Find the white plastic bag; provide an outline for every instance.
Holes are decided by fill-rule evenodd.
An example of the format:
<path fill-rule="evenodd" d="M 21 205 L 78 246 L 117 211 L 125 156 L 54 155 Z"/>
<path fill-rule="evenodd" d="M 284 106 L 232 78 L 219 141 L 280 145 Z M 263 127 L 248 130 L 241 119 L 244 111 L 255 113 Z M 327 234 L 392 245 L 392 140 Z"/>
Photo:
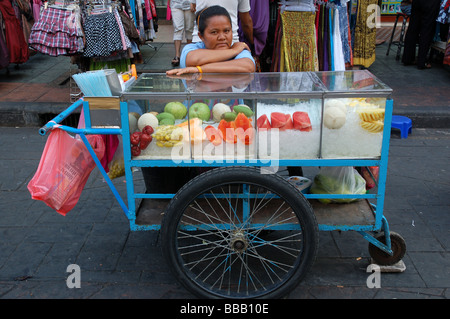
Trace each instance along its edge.
<path fill-rule="evenodd" d="M 342 167 L 322 167 L 319 172 L 315 177 L 310 192 L 314 194 L 366 194 L 366 181 L 357 171 L 354 167 L 348 166 Z M 318 199 L 323 203 L 328 203 L 332 202 L 339 203 L 349 203 L 357 200 L 358 199 L 346 198 L 339 199 Z"/>

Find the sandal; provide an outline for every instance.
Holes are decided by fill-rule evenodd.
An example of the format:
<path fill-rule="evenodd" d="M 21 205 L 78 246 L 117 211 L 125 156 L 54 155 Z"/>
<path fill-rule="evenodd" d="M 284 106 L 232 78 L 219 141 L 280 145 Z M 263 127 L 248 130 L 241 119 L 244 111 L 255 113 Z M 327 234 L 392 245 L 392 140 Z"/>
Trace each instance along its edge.
<path fill-rule="evenodd" d="M 172 61 L 171 62 L 173 66 L 178 66 L 180 63 L 180 58 L 178 57 L 174 57 Z"/>

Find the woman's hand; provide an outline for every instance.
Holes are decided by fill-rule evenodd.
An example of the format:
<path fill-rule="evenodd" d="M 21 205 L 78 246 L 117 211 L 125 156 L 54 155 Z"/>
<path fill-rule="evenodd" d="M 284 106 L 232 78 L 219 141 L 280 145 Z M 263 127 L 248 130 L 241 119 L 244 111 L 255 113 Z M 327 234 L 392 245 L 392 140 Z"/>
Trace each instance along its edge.
<path fill-rule="evenodd" d="M 251 52 L 251 51 L 248 45 L 244 42 L 235 42 L 231 47 L 230 49 L 235 50 L 237 52 L 236 55 L 242 52 L 243 50 L 247 50 Z"/>
<path fill-rule="evenodd" d="M 174 69 L 166 71 L 166 74 L 169 75 L 179 75 L 186 74 L 199 73 L 199 71 L 197 67 L 185 67 L 187 68 L 182 68 Z"/>

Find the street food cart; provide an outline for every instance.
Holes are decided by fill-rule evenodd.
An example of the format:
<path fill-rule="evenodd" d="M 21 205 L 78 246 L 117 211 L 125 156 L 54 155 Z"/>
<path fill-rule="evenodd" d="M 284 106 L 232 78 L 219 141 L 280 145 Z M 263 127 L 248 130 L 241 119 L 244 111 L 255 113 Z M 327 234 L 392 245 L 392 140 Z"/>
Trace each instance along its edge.
<path fill-rule="evenodd" d="M 43 135 L 79 107 L 83 108 L 87 128 L 79 129 L 59 124 L 58 128 L 81 136 L 92 156 L 96 157 L 85 136 L 91 134 L 116 134 L 122 137 L 127 195 L 123 199 L 98 161 L 94 159 L 129 221 L 131 231 L 160 230 L 162 251 L 173 274 L 185 287 L 201 297 L 244 298 L 280 297 L 286 294 L 298 284 L 312 266 L 318 249 L 319 231 L 356 231 L 369 242 L 369 252 L 376 264 L 389 265 L 399 262 L 405 253 L 405 243 L 401 236 L 391 231 L 383 214 L 393 102 L 391 98 L 392 90 L 366 70 L 338 72 L 309 72 L 234 74 L 198 74 L 171 78 L 163 74 L 142 74 L 120 97 L 100 98 L 84 97 L 39 130 Z M 307 169 L 374 167 L 379 169 L 378 176 L 372 176 L 377 185 L 371 191 L 331 193 L 316 191 L 318 180 L 305 189 L 298 188 L 280 173 L 284 167 Z M 172 192 L 136 192 L 133 179 L 139 169 L 168 168 L 196 169 L 196 174 L 179 189 Z M 140 132 L 154 122 L 151 132 L 152 140 L 145 148 L 136 150 L 137 142 L 129 138 L 133 133 Z M 147 186 L 157 182 L 148 176 L 145 181 Z"/>

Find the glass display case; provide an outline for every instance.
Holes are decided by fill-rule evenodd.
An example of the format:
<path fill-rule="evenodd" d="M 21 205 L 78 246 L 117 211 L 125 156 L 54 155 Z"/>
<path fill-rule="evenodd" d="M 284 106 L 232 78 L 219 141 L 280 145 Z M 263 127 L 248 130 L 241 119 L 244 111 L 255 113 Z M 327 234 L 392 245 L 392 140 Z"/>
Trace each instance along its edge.
<path fill-rule="evenodd" d="M 321 159 L 356 159 L 379 158 L 381 154 L 386 100 L 393 91 L 366 70 L 339 72 L 325 72 L 229 74 L 195 74 L 183 76 L 167 76 L 163 74 L 144 74 L 122 95 L 122 99 L 128 102 L 128 112 L 135 116 L 137 121 L 130 115 L 130 132 L 141 130 L 145 124 L 154 123 L 153 139 L 148 148 L 141 150 L 138 159 L 171 159 L 216 162 L 227 161 Z"/>
<path fill-rule="evenodd" d="M 314 74 L 325 87 L 323 113 L 321 158 L 380 158 L 383 135 L 386 100 L 393 91 L 366 70 L 359 70 L 357 71 L 329 72 L 319 72 Z"/>

